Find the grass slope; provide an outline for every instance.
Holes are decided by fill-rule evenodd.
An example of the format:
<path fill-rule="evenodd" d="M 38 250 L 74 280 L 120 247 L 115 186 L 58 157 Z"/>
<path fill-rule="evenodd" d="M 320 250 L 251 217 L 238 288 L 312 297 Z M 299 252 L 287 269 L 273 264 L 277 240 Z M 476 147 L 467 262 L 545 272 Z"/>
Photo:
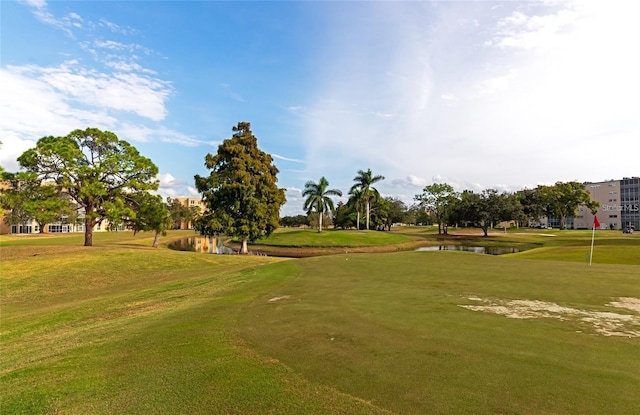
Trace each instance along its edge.
<path fill-rule="evenodd" d="M 119 237 L 117 244 L 102 241 L 103 245 L 91 248 L 40 245 L 41 238 L 32 238 L 36 246 L 21 242 L 16 246 L 2 245 L 0 271 L 2 287 L 0 301 L 2 306 L 0 340 L 0 414 L 107 414 L 116 413 L 139 414 L 227 413 L 246 414 L 280 413 L 285 414 L 380 413 L 384 411 L 329 387 L 311 383 L 275 360 L 261 356 L 247 347 L 235 331 L 238 307 L 284 279 L 282 274 L 255 274 L 258 267 L 281 260 L 261 257 L 215 256 L 140 247 L 140 242 L 148 243 L 147 237 L 130 238 L 126 234 Z"/>

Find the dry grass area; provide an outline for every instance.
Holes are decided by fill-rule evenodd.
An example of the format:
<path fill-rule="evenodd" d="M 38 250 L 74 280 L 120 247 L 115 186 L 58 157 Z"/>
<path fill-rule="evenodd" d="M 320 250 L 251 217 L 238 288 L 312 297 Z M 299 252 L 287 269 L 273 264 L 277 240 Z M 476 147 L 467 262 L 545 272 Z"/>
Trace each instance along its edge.
<path fill-rule="evenodd" d="M 622 297 L 610 302 L 605 306 L 621 309 L 629 310 L 633 313 L 593 311 L 562 306 L 555 303 L 536 300 L 491 300 L 472 296 L 467 299 L 483 305 L 461 305 L 459 306 L 474 311 L 478 311 L 496 314 L 515 319 L 527 319 L 550 318 L 568 321 L 577 321 L 584 325 L 590 326 L 595 333 L 606 336 L 617 336 L 633 338 L 640 337 L 640 299 L 631 297 Z"/>

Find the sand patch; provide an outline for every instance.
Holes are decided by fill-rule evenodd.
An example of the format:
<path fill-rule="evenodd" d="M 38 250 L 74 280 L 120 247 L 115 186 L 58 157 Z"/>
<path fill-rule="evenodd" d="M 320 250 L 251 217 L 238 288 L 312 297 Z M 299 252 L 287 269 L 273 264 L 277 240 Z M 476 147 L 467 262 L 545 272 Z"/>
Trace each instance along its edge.
<path fill-rule="evenodd" d="M 609 312 L 591 311 L 562 306 L 555 303 L 536 300 L 490 300 L 472 296 L 468 300 L 483 303 L 479 305 L 461 305 L 459 306 L 474 311 L 486 312 L 501 315 L 510 318 L 522 319 L 551 318 L 562 320 L 571 320 L 590 325 L 596 333 L 606 336 L 640 337 L 640 315 L 634 314 L 623 314 L 615 312 Z M 622 297 L 607 304 L 607 306 L 626 309 L 640 312 L 640 299 L 629 297 Z"/>
<path fill-rule="evenodd" d="M 276 302 L 282 300 L 289 299 L 292 297 L 289 295 L 286 295 L 282 296 L 274 297 L 268 300 L 268 302 Z"/>
<path fill-rule="evenodd" d="M 623 308 L 631 310 L 640 313 L 640 299 L 631 297 L 620 297 L 617 301 L 611 302 L 606 305 L 609 306 L 619 308 Z"/>

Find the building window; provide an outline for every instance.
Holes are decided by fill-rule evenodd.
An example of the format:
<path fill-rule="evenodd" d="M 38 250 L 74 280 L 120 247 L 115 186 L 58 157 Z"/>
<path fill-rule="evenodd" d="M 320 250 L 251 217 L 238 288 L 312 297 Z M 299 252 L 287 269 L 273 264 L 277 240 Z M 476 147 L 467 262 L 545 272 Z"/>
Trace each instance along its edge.
<path fill-rule="evenodd" d="M 609 215 L 610 218 L 616 218 L 619 216 L 617 215 Z"/>

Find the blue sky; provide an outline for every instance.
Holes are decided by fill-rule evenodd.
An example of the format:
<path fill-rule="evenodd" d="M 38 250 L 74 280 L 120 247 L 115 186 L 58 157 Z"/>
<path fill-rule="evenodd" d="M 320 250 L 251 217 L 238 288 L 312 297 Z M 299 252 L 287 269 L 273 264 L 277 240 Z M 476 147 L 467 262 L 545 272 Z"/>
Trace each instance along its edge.
<path fill-rule="evenodd" d="M 196 195 L 192 176 L 208 174 L 203 162 L 239 121 L 250 121 L 260 148 L 272 154 L 280 171 L 278 185 L 287 188 L 288 202 L 281 214 L 301 214 L 303 183 L 325 176 L 332 186 L 347 192 L 358 169 L 368 169 L 387 178 L 377 186 L 383 195 L 399 197 L 408 202 L 427 184 L 447 181 L 459 190 L 493 188 L 513 190 L 561 180 L 595 181 L 640 175 L 640 24 L 639 1 L 437 2 L 259 2 L 53 1 L 0 1 L 0 164 L 10 171 L 18 168 L 15 158 L 44 135 L 65 135 L 76 128 L 96 127 L 113 131 L 155 162 L 160 170 L 161 192 L 165 197 Z"/>

